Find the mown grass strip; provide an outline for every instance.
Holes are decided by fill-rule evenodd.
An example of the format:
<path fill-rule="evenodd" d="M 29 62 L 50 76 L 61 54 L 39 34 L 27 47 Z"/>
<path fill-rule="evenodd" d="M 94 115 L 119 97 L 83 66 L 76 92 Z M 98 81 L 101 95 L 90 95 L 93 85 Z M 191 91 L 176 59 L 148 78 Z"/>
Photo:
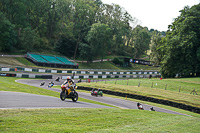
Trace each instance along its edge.
<path fill-rule="evenodd" d="M 5 110 L 0 110 L 0 118 L 1 122 L 0 127 L 0 132 L 5 132 L 9 133 L 14 132 L 60 132 L 99 132 L 115 132 L 119 133 L 124 132 L 166 132 L 197 133 L 200 131 L 200 118 L 168 114 L 164 113 L 147 111 L 140 110 L 120 109 L 89 109 L 84 108 L 80 109 L 27 109 Z"/>

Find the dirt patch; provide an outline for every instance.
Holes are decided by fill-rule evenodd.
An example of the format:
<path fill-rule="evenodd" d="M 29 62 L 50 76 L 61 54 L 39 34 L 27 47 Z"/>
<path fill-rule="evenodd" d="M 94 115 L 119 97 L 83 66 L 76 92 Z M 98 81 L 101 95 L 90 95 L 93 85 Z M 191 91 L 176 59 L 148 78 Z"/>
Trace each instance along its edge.
<path fill-rule="evenodd" d="M 0 64 L 11 65 L 20 66 L 24 66 L 24 65 L 15 59 L 16 58 L 10 57 L 8 58 L 4 57 L 0 57 Z"/>

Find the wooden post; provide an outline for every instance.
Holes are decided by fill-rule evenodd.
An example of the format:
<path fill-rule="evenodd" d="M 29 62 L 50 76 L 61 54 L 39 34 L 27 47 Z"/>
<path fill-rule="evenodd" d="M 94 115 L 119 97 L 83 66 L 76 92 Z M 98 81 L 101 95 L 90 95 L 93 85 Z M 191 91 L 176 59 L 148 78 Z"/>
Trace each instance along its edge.
<path fill-rule="evenodd" d="M 153 81 L 152 84 L 151 88 L 153 88 Z"/>
<path fill-rule="evenodd" d="M 195 87 L 193 91 L 192 90 L 190 94 L 193 93 L 193 96 L 195 92 L 196 94 L 197 95 L 198 95 L 196 91 L 195 91 Z"/>
<path fill-rule="evenodd" d="M 181 86 L 179 87 L 179 91 L 180 93 Z"/>
<path fill-rule="evenodd" d="M 115 85 L 116 85 L 117 80 L 116 78 Z"/>
<path fill-rule="evenodd" d="M 127 86 L 128 84 L 128 78 L 127 80 Z"/>
<path fill-rule="evenodd" d="M 126 89 L 126 101 L 127 99 L 127 87 Z"/>
<path fill-rule="evenodd" d="M 140 84 L 141 80 L 138 85 L 139 88 L 140 86 Z"/>
<path fill-rule="evenodd" d="M 165 90 L 167 89 L 167 85 L 166 83 Z"/>

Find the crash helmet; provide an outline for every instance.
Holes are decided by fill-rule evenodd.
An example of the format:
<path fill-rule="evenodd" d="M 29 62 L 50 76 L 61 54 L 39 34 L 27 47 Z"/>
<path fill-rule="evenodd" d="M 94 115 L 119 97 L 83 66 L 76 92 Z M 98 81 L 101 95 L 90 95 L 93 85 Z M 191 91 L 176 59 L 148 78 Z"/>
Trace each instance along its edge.
<path fill-rule="evenodd" d="M 68 76 L 67 79 L 68 81 L 71 80 L 71 76 Z"/>

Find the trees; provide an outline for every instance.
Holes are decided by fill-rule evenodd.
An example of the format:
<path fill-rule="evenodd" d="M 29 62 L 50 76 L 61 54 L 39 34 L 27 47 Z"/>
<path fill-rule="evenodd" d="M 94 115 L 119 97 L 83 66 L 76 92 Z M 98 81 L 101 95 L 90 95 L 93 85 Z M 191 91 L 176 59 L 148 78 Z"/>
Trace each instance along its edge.
<path fill-rule="evenodd" d="M 62 35 L 55 44 L 55 47 L 56 51 L 57 51 L 62 54 L 68 57 L 73 57 L 74 53 L 75 47 L 74 47 L 76 43 L 75 44 L 75 40 L 72 40 L 74 39 L 69 37 L 71 36 L 66 36 Z"/>
<path fill-rule="evenodd" d="M 20 47 L 21 51 L 35 51 L 33 50 L 41 51 L 41 50 L 43 47 L 41 43 L 41 39 L 38 35 L 35 30 L 31 30 L 31 28 L 29 27 L 27 27 L 23 29 L 20 35 L 19 40 L 19 45 L 21 45 L 17 47 Z"/>
<path fill-rule="evenodd" d="M 0 10 L 2 19 L 0 20 L 1 26 L 1 31 L 6 31 L 2 33 L 0 51 L 7 51 L 13 49 L 13 47 L 20 52 L 29 52 L 41 49 L 46 50 L 46 49 L 59 52 L 64 55 L 76 58 L 77 57 L 83 58 L 91 62 L 95 56 L 103 58 L 108 53 L 115 55 L 130 56 L 134 56 L 134 44 L 138 52 L 141 48 L 143 51 L 148 48 L 144 39 L 146 36 L 146 31 L 140 32 L 133 34 L 131 25 L 132 26 L 138 22 L 126 10 L 118 5 L 112 4 L 111 5 L 105 4 L 100 0 L 27 0 L 0 0 Z M 137 43 L 140 36 L 144 40 L 135 44 L 134 39 L 137 38 Z M 96 54 L 91 57 L 86 57 L 86 55 L 90 55 L 94 53 Z M 140 52 L 137 56 L 141 55 L 143 52 Z M 7 38 L 12 38 L 8 42 Z"/>
<path fill-rule="evenodd" d="M 163 53 L 159 47 L 161 46 L 162 36 L 163 35 L 159 32 L 155 30 L 155 31 L 153 30 L 151 34 L 151 42 L 150 46 L 151 44 L 150 50 L 151 48 L 150 60 L 156 65 L 160 65 L 161 60 L 163 56 Z"/>
<path fill-rule="evenodd" d="M 199 73 L 200 67 L 199 57 L 200 41 L 200 22 L 199 18 L 200 14 L 200 4 L 199 4 L 189 8 L 190 7 L 185 7 L 184 9 L 180 11 L 181 15 L 177 18 L 175 20 L 170 26 L 165 38 L 163 39 L 162 44 L 159 48 L 160 50 L 164 51 L 164 55 L 161 60 L 161 74 L 165 77 L 173 77 L 177 74 L 181 74 L 183 76 L 189 76 L 190 73 Z"/>
<path fill-rule="evenodd" d="M 109 46 L 111 42 L 112 38 L 111 30 L 108 25 L 99 23 L 94 23 L 91 27 L 91 28 L 87 35 L 85 39 L 87 41 L 85 42 L 80 44 L 80 54 L 82 58 L 87 60 L 88 62 L 92 62 L 92 59 L 93 61 L 95 57 L 101 57 L 102 60 L 104 56 L 105 56 L 108 51 Z"/>
<path fill-rule="evenodd" d="M 144 27 L 144 28 L 140 26 L 137 26 L 137 27 L 133 29 L 133 41 L 135 52 L 135 58 L 137 58 L 139 57 L 143 54 L 149 49 L 150 40 L 151 38 L 149 37 L 151 37 L 147 28 Z"/>
<path fill-rule="evenodd" d="M 87 40 L 89 44 L 91 48 L 92 46 L 92 49 L 94 57 L 98 57 L 99 55 L 103 60 L 103 58 L 106 54 L 108 50 L 110 43 L 112 39 L 111 32 L 111 30 L 108 25 L 99 23 L 94 23 L 96 24 L 93 24 L 89 32 L 88 31 Z"/>
<path fill-rule="evenodd" d="M 6 52 L 10 52 L 10 51 L 14 50 L 15 46 L 17 42 L 17 36 L 14 30 L 14 25 L 10 23 L 10 21 L 4 16 L 2 12 L 0 12 L 0 32 L 1 30 L 0 35 L 0 51 Z"/>
<path fill-rule="evenodd" d="M 90 29 L 90 27 L 94 22 L 95 18 L 95 10 L 97 5 L 94 1 L 88 0 L 74 0 L 72 6 L 72 15 L 73 13 L 72 21 L 74 25 L 73 28 L 73 34 L 76 40 L 76 44 L 74 54 L 74 59 L 75 59 L 77 52 L 79 44 L 84 40 L 87 34 Z"/>
<path fill-rule="evenodd" d="M 103 20 L 101 22 L 108 24 L 112 31 L 112 44 L 111 42 L 112 49 L 110 49 L 110 52 L 116 55 L 127 55 L 128 50 L 129 52 L 130 47 L 132 47 L 130 43 L 131 37 L 132 28 L 130 24 L 133 23 L 134 23 L 134 21 L 131 15 L 123 8 L 118 5 L 114 4 L 110 5 L 104 5 L 104 12 L 105 12 Z"/>

